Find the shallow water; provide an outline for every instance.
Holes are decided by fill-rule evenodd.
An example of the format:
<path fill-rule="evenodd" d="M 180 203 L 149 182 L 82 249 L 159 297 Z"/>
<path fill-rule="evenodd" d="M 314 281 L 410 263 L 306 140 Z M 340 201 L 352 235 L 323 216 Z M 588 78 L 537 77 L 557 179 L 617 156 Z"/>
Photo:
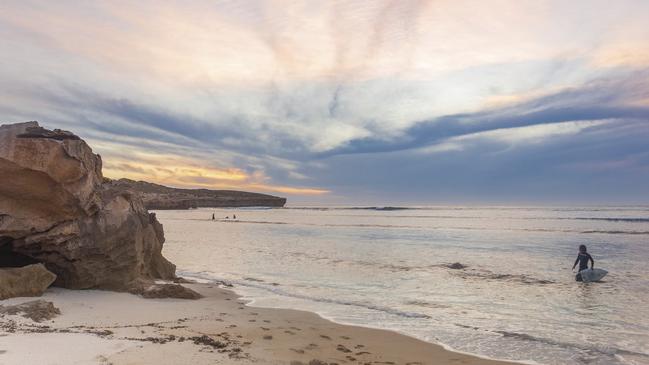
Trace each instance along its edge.
<path fill-rule="evenodd" d="M 407 209 L 345 208 L 223 209 L 203 209 L 184 211 L 157 211 L 158 217 L 164 225 L 167 242 L 163 251 L 183 275 L 206 279 L 227 280 L 234 283 L 237 291 L 254 300 L 255 305 L 310 310 L 340 322 L 392 329 L 462 351 L 495 358 L 530 361 L 545 364 L 649 364 L 649 275 L 645 272 L 649 259 L 649 207 L 600 207 L 572 208 L 520 207 L 420 207 Z M 586 243 L 598 266 L 610 272 L 601 283 L 576 283 L 571 271 L 578 245 Z M 218 217 L 237 215 L 238 220 L 210 221 L 212 212 Z M 448 264 L 457 262 L 467 266 L 463 269 L 451 269 Z"/>

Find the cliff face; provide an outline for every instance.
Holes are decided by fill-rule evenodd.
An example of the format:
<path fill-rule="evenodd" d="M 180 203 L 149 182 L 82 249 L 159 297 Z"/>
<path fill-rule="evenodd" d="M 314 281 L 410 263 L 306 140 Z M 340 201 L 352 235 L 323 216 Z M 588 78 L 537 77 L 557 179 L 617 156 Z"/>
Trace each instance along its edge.
<path fill-rule="evenodd" d="M 144 202 L 146 209 L 185 209 L 203 207 L 250 207 L 254 206 L 275 207 L 283 207 L 287 199 L 269 195 L 237 191 L 223 190 L 193 189 L 178 189 L 141 181 L 135 181 L 127 179 L 121 179 L 110 182 L 111 185 L 120 189 L 127 189 L 137 194 Z"/>
<path fill-rule="evenodd" d="M 0 126 L 0 253 L 2 266 L 22 266 L 34 263 L 42 263 L 57 276 L 55 285 L 74 289 L 97 288 L 142 292 L 155 278 L 174 279 L 175 267 L 162 256 L 161 251 L 164 240 L 162 226 L 153 214 L 148 213 L 141 199 L 130 191 L 104 181 L 101 170 L 102 164 L 100 156 L 93 154 L 89 146 L 73 133 L 59 130 L 50 131 L 40 127 L 36 122 Z"/>

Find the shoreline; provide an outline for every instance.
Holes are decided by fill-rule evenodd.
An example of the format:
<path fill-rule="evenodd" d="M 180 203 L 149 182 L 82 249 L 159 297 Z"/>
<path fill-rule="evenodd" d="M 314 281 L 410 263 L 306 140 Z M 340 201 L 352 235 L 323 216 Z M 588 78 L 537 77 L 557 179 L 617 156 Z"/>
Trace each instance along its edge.
<path fill-rule="evenodd" d="M 240 299 L 246 301 L 245 305 L 254 308 L 259 308 L 296 311 L 315 314 L 323 320 L 343 326 L 357 327 L 390 332 L 400 336 L 404 336 L 429 344 L 441 347 L 447 351 L 464 355 L 490 361 L 502 362 L 506 364 L 533 365 L 543 365 L 532 360 L 513 360 L 494 358 L 455 349 L 451 346 L 443 343 L 423 339 L 407 333 L 401 332 L 395 329 L 373 326 L 370 324 L 358 324 L 350 323 L 338 320 L 332 317 L 327 316 L 317 311 L 306 310 L 279 306 L 257 306 L 255 298 L 247 298 L 243 293 L 236 291 L 236 285 L 242 286 L 237 282 L 232 288 L 224 289 L 234 293 Z M 199 284 L 214 284 L 207 279 L 197 277 L 178 275 L 189 280 L 205 280 Z M 225 280 L 215 280 L 218 282 L 228 282 Z"/>
<path fill-rule="evenodd" d="M 51 320 L 37 323 L 17 315 L 2 315 L 0 333 L 0 364 L 38 363 L 59 364 L 164 364 L 191 363 L 195 365 L 219 363 L 234 364 L 340 364 L 476 364 L 499 365 L 520 363 L 488 359 L 447 349 L 442 345 L 424 341 L 395 331 L 337 323 L 312 312 L 290 309 L 256 307 L 229 288 L 222 288 L 215 284 L 197 283 L 185 285 L 203 294 L 204 298 L 197 300 L 161 299 L 146 299 L 130 294 L 93 290 L 77 291 L 51 287 L 41 298 L 14 298 L 0 302 L 4 306 L 42 299 L 51 302 L 61 310 L 61 315 Z"/>

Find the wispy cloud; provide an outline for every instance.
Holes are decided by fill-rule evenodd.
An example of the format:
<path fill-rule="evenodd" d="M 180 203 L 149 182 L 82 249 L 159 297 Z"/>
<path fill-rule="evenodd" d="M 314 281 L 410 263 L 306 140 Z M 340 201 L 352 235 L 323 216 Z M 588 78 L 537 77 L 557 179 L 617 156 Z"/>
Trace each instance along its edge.
<path fill-rule="evenodd" d="M 398 137 L 386 139 L 379 136 L 353 140 L 342 147 L 324 153 L 324 155 L 355 153 L 363 153 L 386 152 L 411 149 L 425 146 L 450 138 L 512 128 L 579 121 L 597 121 L 613 119 L 626 120 L 639 120 L 649 123 L 649 106 L 638 106 L 633 102 L 649 96 L 649 87 L 644 81 L 649 74 L 647 71 L 640 71 L 623 80 L 601 80 L 523 102 L 495 109 L 463 114 L 448 115 L 414 123 Z"/>
<path fill-rule="evenodd" d="M 497 194 L 500 186 L 510 186 L 509 192 L 551 197 L 552 190 L 588 196 L 588 189 L 577 189 L 583 176 L 614 198 L 622 195 L 604 174 L 614 171 L 637 194 L 647 191 L 635 182 L 648 178 L 640 167 L 645 166 L 648 146 L 641 144 L 649 119 L 649 44 L 649 2 L 637 0 L 610 2 L 588 1 L 488 2 L 438 0 L 318 2 L 252 1 L 220 2 L 56 2 L 31 0 L 0 3 L 0 121 L 38 120 L 45 125 L 69 129 L 81 134 L 105 158 L 107 174 L 152 180 L 178 186 L 239 188 L 318 197 L 405 196 L 402 187 L 407 184 L 409 193 L 423 197 Z M 535 182 L 548 182 L 547 190 Z M 513 182 L 526 182 L 527 189 Z"/>

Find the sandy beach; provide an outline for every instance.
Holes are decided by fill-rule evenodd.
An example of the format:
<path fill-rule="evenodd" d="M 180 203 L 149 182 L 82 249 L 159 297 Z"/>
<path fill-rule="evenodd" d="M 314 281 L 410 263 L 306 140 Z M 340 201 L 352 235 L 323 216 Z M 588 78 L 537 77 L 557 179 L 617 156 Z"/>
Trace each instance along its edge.
<path fill-rule="evenodd" d="M 595 1 L 356 0 L 352 1 L 98 1 L 0 0 L 0 275 L 0 365 L 200 365 L 207 364 L 360 365 L 491 364 L 568 365 L 649 365 L 649 41 L 649 0 Z"/>
<path fill-rule="evenodd" d="M 93 290 L 77 291 L 51 287 L 41 298 L 14 298 L 0 302 L 5 307 L 40 299 L 51 302 L 62 312 L 52 319 L 36 322 L 19 314 L 2 314 L 0 318 L 0 364 L 111 364 L 115 365 L 146 364 L 300 364 L 508 364 L 448 351 L 440 346 L 388 331 L 336 324 L 313 313 L 293 310 L 254 308 L 245 304 L 233 291 L 210 284 L 186 284 L 205 297 L 198 300 L 164 299 L 146 299 L 132 294 Z"/>

